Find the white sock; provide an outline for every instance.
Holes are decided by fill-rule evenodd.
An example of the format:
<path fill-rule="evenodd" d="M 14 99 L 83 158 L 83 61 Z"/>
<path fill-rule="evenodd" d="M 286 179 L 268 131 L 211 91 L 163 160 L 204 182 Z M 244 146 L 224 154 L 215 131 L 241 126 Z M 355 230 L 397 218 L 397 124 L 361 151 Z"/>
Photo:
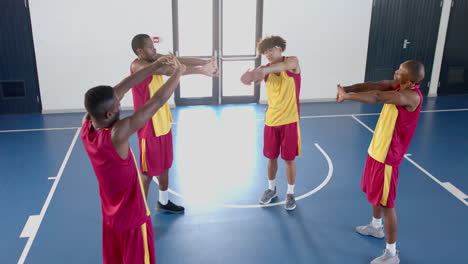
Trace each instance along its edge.
<path fill-rule="evenodd" d="M 388 243 L 386 244 L 386 248 L 389 252 L 392 255 L 390 256 L 395 256 L 396 254 L 396 242 L 392 243 L 394 244 L 390 244 Z"/>
<path fill-rule="evenodd" d="M 159 201 L 162 205 L 166 205 L 168 202 L 168 191 L 163 191 L 159 190 Z"/>
<path fill-rule="evenodd" d="M 271 190 L 274 190 L 276 185 L 276 179 L 272 179 L 274 180 L 268 180 L 268 183 L 269 187 L 267 187 Z"/>
<path fill-rule="evenodd" d="M 287 193 L 288 194 L 294 194 L 294 189 L 295 185 L 293 183 L 292 185 L 288 184 Z"/>
<path fill-rule="evenodd" d="M 378 219 L 373 217 L 372 222 L 371 222 L 373 227 L 376 228 L 378 228 L 382 226 L 382 218 Z"/>

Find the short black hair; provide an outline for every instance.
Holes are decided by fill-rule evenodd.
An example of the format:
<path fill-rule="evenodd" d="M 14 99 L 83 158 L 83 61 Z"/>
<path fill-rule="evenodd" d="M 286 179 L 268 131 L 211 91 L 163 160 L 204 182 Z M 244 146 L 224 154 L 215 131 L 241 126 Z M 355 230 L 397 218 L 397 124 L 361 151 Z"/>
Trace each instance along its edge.
<path fill-rule="evenodd" d="M 103 119 L 105 115 L 106 111 L 108 111 L 111 106 L 115 97 L 114 96 L 114 90 L 111 86 L 107 86 L 101 85 L 102 86 L 97 86 L 90 89 L 86 92 L 84 101 L 85 107 L 88 113 L 94 118 L 98 120 Z"/>
<path fill-rule="evenodd" d="M 284 52 L 286 48 L 286 42 L 282 37 L 278 36 L 268 36 L 258 42 L 257 47 L 257 51 L 261 54 L 263 54 L 269 49 L 276 47 L 276 46 L 281 48 Z"/>
<path fill-rule="evenodd" d="M 132 49 L 137 56 L 137 49 L 141 49 L 144 47 L 144 43 L 146 39 L 151 39 L 149 35 L 145 34 L 139 34 L 135 36 L 134 36 L 131 43 Z"/>
<path fill-rule="evenodd" d="M 421 62 L 413 60 L 407 60 L 409 61 L 405 61 L 404 64 L 408 72 L 409 76 L 410 79 L 415 83 L 417 83 L 424 79 L 425 75 L 425 68 L 423 64 Z"/>

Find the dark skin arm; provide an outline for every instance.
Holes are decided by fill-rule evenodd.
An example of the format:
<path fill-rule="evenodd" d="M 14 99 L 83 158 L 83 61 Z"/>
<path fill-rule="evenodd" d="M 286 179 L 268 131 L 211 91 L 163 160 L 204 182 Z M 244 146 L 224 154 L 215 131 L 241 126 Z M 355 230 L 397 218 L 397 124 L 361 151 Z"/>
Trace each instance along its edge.
<path fill-rule="evenodd" d="M 170 57 L 168 56 L 162 56 L 156 61 L 138 69 L 134 73 L 123 80 L 113 88 L 118 99 L 121 100 L 128 91 L 134 86 L 143 81 L 146 77 L 150 76 L 154 72 L 163 70 L 172 67 L 172 65 L 167 63 Z"/>
<path fill-rule="evenodd" d="M 402 89 L 398 91 L 392 91 L 372 90 L 364 92 L 354 93 L 347 93 L 344 88 L 338 85 L 337 88 L 337 102 L 342 102 L 348 100 L 355 101 L 365 103 L 377 103 L 392 104 L 405 107 L 408 111 L 412 112 L 416 110 L 420 103 L 420 98 L 419 94 L 409 89 Z"/>
<path fill-rule="evenodd" d="M 114 87 L 115 94 L 119 101 L 123 99 L 124 96 L 132 87 L 141 82 L 148 76 L 152 74 L 154 71 L 158 71 L 159 69 L 169 67 L 173 67 L 167 62 L 172 58 L 168 56 L 163 56 L 165 57 L 161 57 L 156 61 L 143 67 L 126 78 Z M 82 123 L 91 118 L 87 112 L 83 118 Z"/>
<path fill-rule="evenodd" d="M 201 58 L 187 57 L 178 57 L 178 61 L 179 60 L 181 64 L 183 64 L 187 66 L 201 66 L 210 63 L 210 60 L 200 59 Z"/>
<path fill-rule="evenodd" d="M 187 67 L 183 75 L 200 74 L 205 75 L 209 77 L 213 77 L 217 76 L 217 72 L 218 70 L 216 62 L 214 58 L 210 60 L 198 59 L 200 58 L 179 57 L 178 60 Z M 174 68 L 169 65 L 164 66 L 158 69 L 153 72 L 154 75 L 161 75 L 170 76 L 173 74 Z M 145 67 L 150 63 L 142 60 L 138 60 L 131 65 L 133 73 Z M 164 55 L 159 54 L 158 53 L 158 58 Z"/>
<path fill-rule="evenodd" d="M 398 82 L 394 80 L 381 80 L 383 81 L 372 82 L 368 82 L 356 84 L 350 86 L 346 86 L 342 87 L 347 93 L 351 92 L 354 93 L 365 92 L 373 90 L 386 91 L 393 90 L 393 88 L 397 86 Z"/>
<path fill-rule="evenodd" d="M 144 125 L 159 109 L 170 97 L 175 90 L 181 77 L 185 70 L 185 66 L 180 64 L 175 57 L 173 57 L 174 65 L 174 72 L 170 78 L 165 83 L 151 98 L 146 104 L 141 107 L 132 115 L 116 122 L 113 127 L 111 136 L 113 144 L 117 151 L 120 157 L 124 159 L 128 157 L 129 137 Z"/>

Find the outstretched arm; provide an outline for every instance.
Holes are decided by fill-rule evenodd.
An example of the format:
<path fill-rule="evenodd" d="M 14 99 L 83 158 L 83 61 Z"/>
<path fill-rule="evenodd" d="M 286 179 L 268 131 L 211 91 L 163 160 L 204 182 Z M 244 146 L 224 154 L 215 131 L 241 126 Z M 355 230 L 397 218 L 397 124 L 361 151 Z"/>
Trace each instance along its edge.
<path fill-rule="evenodd" d="M 128 140 L 130 136 L 143 126 L 158 110 L 169 98 L 175 90 L 179 82 L 180 78 L 185 70 L 185 66 L 180 64 L 174 56 L 175 66 L 175 70 L 173 74 L 156 93 L 152 96 L 150 100 L 141 107 L 132 115 L 116 122 L 117 123 L 113 126 L 112 135 L 112 141 L 121 157 L 126 157 L 127 155 Z"/>
<path fill-rule="evenodd" d="M 209 77 L 217 77 L 218 75 L 218 67 L 215 59 L 213 57 L 211 60 L 201 66 L 186 66 L 186 70 L 183 75 L 199 74 L 208 76 Z"/>
<path fill-rule="evenodd" d="M 172 66 L 169 62 L 169 56 L 162 56 L 156 61 L 150 64 L 145 65 L 145 66 L 140 68 L 135 72 L 123 80 L 113 88 L 118 99 L 121 100 L 128 91 L 134 86 L 141 82 L 147 77 L 153 74 L 153 72 L 161 70 Z"/>
<path fill-rule="evenodd" d="M 278 73 L 284 71 L 290 71 L 296 73 L 300 73 L 300 71 L 299 62 L 297 57 L 291 56 L 293 57 L 287 57 L 284 61 L 267 66 L 261 67 L 262 68 L 257 68 L 256 71 L 263 71 L 264 75 L 266 75 L 270 73 Z"/>
<path fill-rule="evenodd" d="M 343 86 L 342 88 L 347 92 L 351 92 L 355 93 L 371 91 L 371 90 L 388 91 L 393 89 L 397 84 L 397 82 L 393 80 L 381 80 L 383 81 L 359 83 L 349 86 Z"/>
<path fill-rule="evenodd" d="M 199 58 L 189 57 L 177 57 L 181 64 L 183 64 L 187 66 L 201 66 L 209 63 L 212 61 L 208 60 Z"/>
<path fill-rule="evenodd" d="M 288 71 L 296 73 L 300 73 L 300 68 L 299 63 L 297 57 L 287 57 L 285 61 L 277 63 L 267 66 L 263 66 L 259 67 L 252 71 L 248 71 L 244 73 L 241 77 L 241 82 L 249 86 L 252 82 L 260 81 L 264 79 L 267 74 L 274 73 L 278 73 L 284 71 Z"/>
<path fill-rule="evenodd" d="M 387 91 L 373 90 L 365 92 L 355 93 L 347 93 L 344 88 L 338 85 L 337 88 L 337 102 L 342 102 L 348 100 L 360 102 L 365 103 L 379 103 L 392 104 L 400 106 L 404 106 L 408 111 L 413 111 L 419 106 L 420 100 L 419 94 L 415 92 L 410 90 L 394 91 Z"/>
<path fill-rule="evenodd" d="M 217 76 L 218 72 L 218 67 L 216 61 L 214 57 L 209 60 L 202 59 L 196 58 L 190 58 L 177 58 L 187 62 L 185 63 L 179 60 L 182 64 L 186 65 L 186 69 L 183 75 L 200 74 L 205 75 L 209 77 L 213 77 Z M 160 75 L 171 76 L 174 71 L 174 67 L 170 65 L 165 65 L 155 70 L 152 74 L 156 75 Z M 150 63 L 140 60 L 132 63 L 132 69 L 134 72 L 139 70 L 143 68 Z M 157 55 L 164 56 L 159 54 Z"/>

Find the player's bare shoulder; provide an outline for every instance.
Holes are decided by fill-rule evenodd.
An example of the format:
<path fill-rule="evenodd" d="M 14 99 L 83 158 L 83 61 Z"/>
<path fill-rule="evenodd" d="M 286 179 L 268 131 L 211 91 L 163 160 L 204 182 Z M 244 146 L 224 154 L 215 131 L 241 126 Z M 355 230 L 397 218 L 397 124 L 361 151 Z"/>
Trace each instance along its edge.
<path fill-rule="evenodd" d="M 289 57 L 285 57 L 285 62 L 287 62 L 290 67 L 290 71 L 294 73 L 299 74 L 301 71 L 299 63 L 299 59 L 295 56 L 287 56 Z"/>
<path fill-rule="evenodd" d="M 419 94 L 419 93 L 412 89 L 406 89 L 401 91 L 400 92 L 400 93 L 406 103 L 405 107 L 408 111 L 412 112 L 416 110 L 421 102 L 421 98 Z"/>
<path fill-rule="evenodd" d="M 135 60 L 131 65 L 131 69 L 133 73 L 138 71 L 150 64 L 150 63 L 147 62 L 143 60 L 139 59 L 140 60 Z"/>

